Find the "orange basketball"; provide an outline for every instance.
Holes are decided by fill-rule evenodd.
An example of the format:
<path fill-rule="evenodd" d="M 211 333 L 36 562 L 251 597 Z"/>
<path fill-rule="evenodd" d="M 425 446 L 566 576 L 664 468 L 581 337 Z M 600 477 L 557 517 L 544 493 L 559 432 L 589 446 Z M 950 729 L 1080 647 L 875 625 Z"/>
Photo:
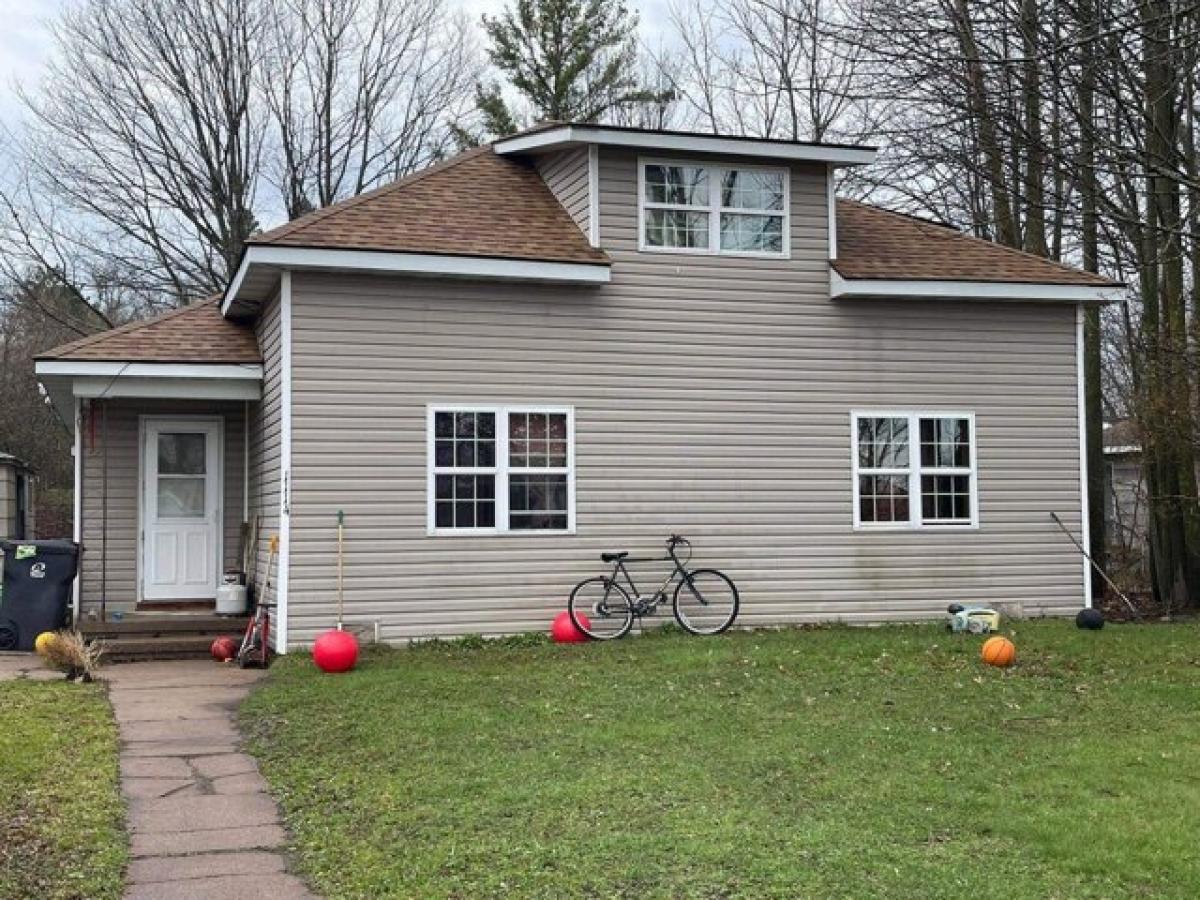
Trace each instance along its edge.
<path fill-rule="evenodd" d="M 981 654 L 982 661 L 989 665 L 1005 668 L 1012 665 L 1015 660 L 1015 645 L 1007 638 L 1000 636 L 996 636 L 989 639 L 983 644 Z"/>

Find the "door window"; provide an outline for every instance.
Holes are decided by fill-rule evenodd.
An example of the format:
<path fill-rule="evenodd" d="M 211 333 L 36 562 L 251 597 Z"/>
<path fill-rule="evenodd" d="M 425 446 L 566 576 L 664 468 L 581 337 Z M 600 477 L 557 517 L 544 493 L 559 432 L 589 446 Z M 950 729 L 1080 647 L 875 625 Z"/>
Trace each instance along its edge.
<path fill-rule="evenodd" d="M 205 433 L 163 432 L 158 435 L 157 458 L 158 462 L 157 507 L 159 518 L 204 518 L 207 507 L 206 489 L 207 485 L 207 437 Z"/>

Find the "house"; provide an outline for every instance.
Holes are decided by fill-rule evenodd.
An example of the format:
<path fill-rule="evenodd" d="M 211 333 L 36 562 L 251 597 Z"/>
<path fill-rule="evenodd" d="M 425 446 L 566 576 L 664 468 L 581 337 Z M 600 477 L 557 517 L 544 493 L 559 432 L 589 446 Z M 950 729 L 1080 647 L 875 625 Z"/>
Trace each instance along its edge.
<path fill-rule="evenodd" d="M 34 474 L 31 466 L 10 454 L 0 452 L 0 539 L 26 540 L 34 537 Z"/>
<path fill-rule="evenodd" d="M 86 545 L 76 607 L 149 608 L 211 600 L 223 570 L 243 566 L 261 591 L 276 598 L 279 649 L 306 645 L 335 619 L 337 511 L 345 511 L 345 617 L 395 642 L 422 636 L 542 630 L 579 579 L 599 572 L 602 550 L 655 554 L 672 531 L 691 538 L 699 561 L 726 570 L 741 588 L 743 625 L 930 618 L 952 601 L 997 603 L 1027 615 L 1069 614 L 1091 601 L 1083 562 L 1049 517 L 1053 510 L 1087 543 L 1081 363 L 1083 305 L 1108 301 L 1120 285 L 930 223 L 833 196 L 836 170 L 872 163 L 873 148 L 553 123 L 465 153 L 371 192 L 307 215 L 251 239 L 222 296 L 51 350 L 35 363 L 40 380 L 76 430 L 76 535 Z M 280 535 L 279 559 L 267 587 L 268 537 Z"/>
<path fill-rule="evenodd" d="M 1144 566 L 1148 539 L 1149 506 L 1143 468 L 1141 441 L 1136 422 L 1132 418 L 1104 424 L 1103 438 L 1106 480 L 1105 514 L 1108 543 L 1125 558 Z"/>

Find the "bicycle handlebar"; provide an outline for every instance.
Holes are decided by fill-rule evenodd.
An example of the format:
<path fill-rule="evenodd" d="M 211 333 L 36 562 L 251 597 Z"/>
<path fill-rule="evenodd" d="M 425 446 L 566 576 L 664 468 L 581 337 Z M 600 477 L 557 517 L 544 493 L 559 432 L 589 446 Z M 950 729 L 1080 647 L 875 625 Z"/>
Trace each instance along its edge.
<path fill-rule="evenodd" d="M 673 547 L 679 544 L 685 544 L 690 543 L 684 538 L 677 534 L 671 534 L 667 540 L 667 545 Z"/>

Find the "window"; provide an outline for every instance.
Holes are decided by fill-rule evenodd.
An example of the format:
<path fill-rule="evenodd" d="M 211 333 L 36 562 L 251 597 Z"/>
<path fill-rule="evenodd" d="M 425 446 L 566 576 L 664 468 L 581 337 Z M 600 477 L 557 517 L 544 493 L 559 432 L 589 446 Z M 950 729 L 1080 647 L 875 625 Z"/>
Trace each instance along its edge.
<path fill-rule="evenodd" d="M 574 526 L 573 467 L 573 412 L 568 408 L 482 407 L 429 408 L 429 529 L 431 533 L 570 532 Z"/>
<path fill-rule="evenodd" d="M 788 174 L 786 170 L 755 167 L 724 167 L 654 161 L 641 163 L 641 246 L 643 250 L 786 257 L 788 244 Z"/>
<path fill-rule="evenodd" d="M 928 413 L 882 412 L 852 414 L 855 527 L 938 527 L 978 525 L 973 413 Z"/>

